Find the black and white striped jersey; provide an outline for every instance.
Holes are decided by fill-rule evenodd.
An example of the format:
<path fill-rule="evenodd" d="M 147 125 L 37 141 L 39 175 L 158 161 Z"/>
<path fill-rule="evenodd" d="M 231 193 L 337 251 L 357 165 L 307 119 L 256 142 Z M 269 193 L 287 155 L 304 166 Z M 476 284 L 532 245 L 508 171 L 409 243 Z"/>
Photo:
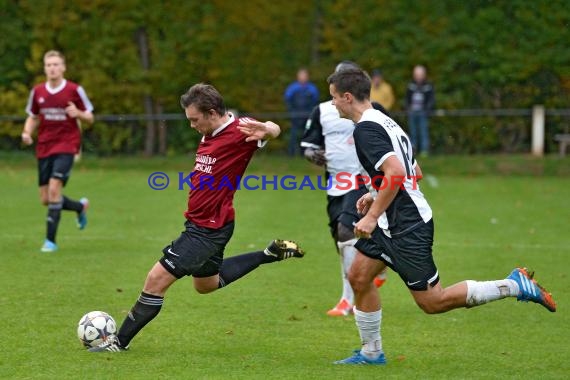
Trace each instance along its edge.
<path fill-rule="evenodd" d="M 382 189 L 381 184 L 384 174 L 379 168 L 389 156 L 396 156 L 406 171 L 407 177 L 402 179 L 403 183 L 395 198 L 386 211 L 378 220 L 378 225 L 393 237 L 404 234 L 432 219 L 432 211 L 418 184 L 415 171 L 416 163 L 409 138 L 400 126 L 392 119 L 378 110 L 368 109 L 363 114 L 356 126 L 353 133 L 357 155 L 363 169 L 371 180 L 376 177 L 375 187 Z M 376 197 L 376 191 L 371 189 L 372 196 Z"/>

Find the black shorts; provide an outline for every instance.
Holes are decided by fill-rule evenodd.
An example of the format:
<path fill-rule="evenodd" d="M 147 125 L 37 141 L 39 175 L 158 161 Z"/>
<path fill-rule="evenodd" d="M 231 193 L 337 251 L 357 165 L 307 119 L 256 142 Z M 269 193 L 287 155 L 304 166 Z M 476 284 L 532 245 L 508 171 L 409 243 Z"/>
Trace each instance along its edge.
<path fill-rule="evenodd" d="M 356 207 L 356 203 L 362 196 L 368 192 L 367 187 L 363 186 L 356 190 L 352 190 L 349 192 L 339 196 L 327 196 L 328 203 L 327 206 L 327 211 L 329 218 L 329 225 L 332 235 L 335 236 L 338 222 L 339 223 L 343 224 L 352 231 L 355 223 L 356 223 L 360 220 L 362 216 L 358 214 Z"/>
<path fill-rule="evenodd" d="M 38 172 L 39 186 L 43 186 L 49 183 L 50 178 L 56 178 L 62 180 L 64 187 L 70 176 L 72 167 L 74 162 L 74 154 L 55 154 L 44 158 L 38 159 Z"/>
<path fill-rule="evenodd" d="M 365 255 L 371 258 L 381 260 L 388 266 L 398 273 L 409 289 L 414 290 L 427 290 L 428 284 L 432 286 L 438 283 L 439 279 L 439 275 L 432 256 L 432 251 L 434 228 L 433 219 L 399 238 L 390 238 L 384 234 L 383 229 L 377 228 L 373 231 L 371 239 L 359 239 L 354 246 Z"/>
<path fill-rule="evenodd" d="M 219 269 L 223 261 L 224 250 L 233 233 L 234 227 L 234 221 L 230 222 L 218 229 L 212 229 L 198 226 L 187 220 L 185 224 L 186 229 L 181 233 L 180 237 L 164 248 L 163 251 L 164 256 L 159 261 L 165 269 L 177 278 L 191 275 L 195 277 L 209 277 L 219 273 Z"/>

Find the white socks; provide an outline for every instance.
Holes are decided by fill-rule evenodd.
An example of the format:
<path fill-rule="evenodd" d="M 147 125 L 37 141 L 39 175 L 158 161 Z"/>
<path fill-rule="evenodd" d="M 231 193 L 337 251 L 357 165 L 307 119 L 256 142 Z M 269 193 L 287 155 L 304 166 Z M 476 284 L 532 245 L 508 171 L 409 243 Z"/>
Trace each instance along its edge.
<path fill-rule="evenodd" d="M 467 297 L 466 299 L 467 307 L 471 307 L 481 305 L 489 302 L 507 297 L 513 297 L 518 295 L 519 291 L 518 285 L 515 281 L 508 279 L 503 280 L 489 281 L 476 281 L 468 280 L 466 281 L 467 287 Z"/>
<path fill-rule="evenodd" d="M 351 286 L 348 280 L 348 273 L 356 255 L 356 250 L 354 245 L 358 239 L 353 239 L 343 242 L 338 242 L 337 245 L 338 245 L 341 257 L 341 272 L 343 283 L 343 289 L 342 298 L 346 299 L 352 306 L 354 303 L 354 294 Z"/>
<path fill-rule="evenodd" d="M 356 323 L 360 336 L 362 344 L 361 353 L 370 359 L 377 359 L 382 353 L 382 342 L 380 334 L 380 330 L 382 315 L 382 309 L 374 312 L 363 312 L 356 309 L 357 307 L 353 308 Z"/>

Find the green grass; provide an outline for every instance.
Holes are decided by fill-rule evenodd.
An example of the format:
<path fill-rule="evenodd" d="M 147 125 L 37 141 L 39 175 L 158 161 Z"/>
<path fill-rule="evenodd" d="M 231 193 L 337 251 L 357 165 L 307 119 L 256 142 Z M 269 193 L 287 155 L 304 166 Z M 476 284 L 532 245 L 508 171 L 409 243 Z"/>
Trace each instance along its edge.
<path fill-rule="evenodd" d="M 186 192 L 171 188 L 156 192 L 147 187 L 148 174 L 161 170 L 174 177 L 178 171 L 189 171 L 192 159 L 182 157 L 148 160 L 135 158 L 95 159 L 89 157 L 75 168 L 66 192 L 71 197 L 89 196 L 92 206 L 86 231 L 77 231 L 72 214 L 63 214 L 58 239 L 60 250 L 54 254 L 39 254 L 44 232 L 45 209 L 37 201 L 35 161 L 30 156 L 4 155 L 0 162 L 2 188 L 0 230 L 2 265 L 0 304 L 3 325 L 1 329 L 0 379 L 91 379 L 100 378 L 151 379 L 300 379 L 423 378 L 444 379 L 473 378 L 566 378 L 570 372 L 568 271 L 570 258 L 568 161 L 551 158 L 536 161 L 526 157 L 430 158 L 421 166 L 438 180 L 421 183 L 434 211 L 436 227 L 435 257 L 444 286 L 465 279 L 495 279 L 505 277 L 515 265 L 526 265 L 536 270 L 538 279 L 554 294 L 560 308 L 554 315 L 538 305 L 505 300 L 469 310 L 458 310 L 435 316 L 423 315 L 398 277 L 392 272 L 382 292 L 384 306 L 382 334 L 389 365 L 381 368 L 332 366 L 332 361 L 346 357 L 360 344 L 353 318 L 328 318 L 324 312 L 334 304 L 340 292 L 339 263 L 326 225 L 325 194 L 319 191 L 239 191 L 236 197 L 237 227 L 226 252 L 230 255 L 262 248 L 274 237 L 294 238 L 308 250 L 307 258 L 264 266 L 229 287 L 207 296 L 194 292 L 191 279 L 182 279 L 169 291 L 162 313 L 135 338 L 128 353 L 94 355 L 83 350 L 75 335 L 76 323 L 85 312 L 98 309 L 109 312 L 120 323 L 140 292 L 147 271 L 160 256 L 161 249 L 182 231 Z M 306 162 L 260 155 L 253 161 L 249 173 L 312 175 L 321 173 Z M 542 171 L 529 170 L 537 176 L 526 176 L 525 168 L 543 167 Z"/>

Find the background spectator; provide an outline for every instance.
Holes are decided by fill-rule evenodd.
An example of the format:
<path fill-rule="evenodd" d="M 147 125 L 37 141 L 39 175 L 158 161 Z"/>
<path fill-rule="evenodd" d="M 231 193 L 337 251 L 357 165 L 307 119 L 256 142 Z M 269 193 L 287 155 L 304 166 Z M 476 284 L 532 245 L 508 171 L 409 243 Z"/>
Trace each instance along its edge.
<path fill-rule="evenodd" d="M 299 142 L 304 130 L 305 123 L 311 111 L 318 104 L 319 96 L 319 92 L 317 88 L 313 83 L 309 81 L 309 71 L 305 68 L 300 68 L 297 73 L 297 80 L 289 85 L 286 90 L 284 95 L 287 108 L 290 113 L 291 123 L 290 137 L 288 147 L 288 154 L 291 156 L 301 152 Z"/>
<path fill-rule="evenodd" d="M 370 98 L 372 102 L 376 102 L 383 106 L 387 110 L 391 110 L 395 101 L 394 93 L 392 87 L 389 83 L 384 80 L 381 70 L 375 68 L 372 72 L 371 80 L 372 78 Z"/>
<path fill-rule="evenodd" d="M 428 120 L 429 114 L 435 107 L 435 98 L 433 85 L 427 81 L 426 67 L 420 65 L 416 65 L 413 70 L 413 80 L 407 85 L 406 100 L 406 109 L 408 113 L 408 124 L 410 137 L 415 151 L 423 155 L 428 155 L 430 143 L 429 140 L 429 127 Z"/>

